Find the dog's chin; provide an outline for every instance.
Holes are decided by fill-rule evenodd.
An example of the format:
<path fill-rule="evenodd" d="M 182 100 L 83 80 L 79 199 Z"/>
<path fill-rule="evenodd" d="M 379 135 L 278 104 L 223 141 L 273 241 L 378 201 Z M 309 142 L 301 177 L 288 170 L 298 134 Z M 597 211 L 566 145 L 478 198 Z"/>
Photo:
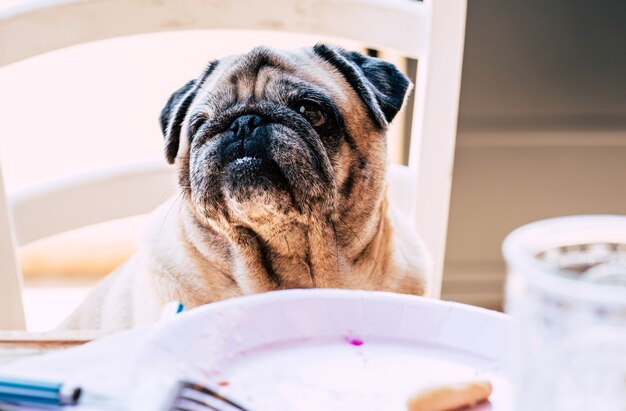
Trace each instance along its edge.
<path fill-rule="evenodd" d="M 240 218 L 247 220 L 263 220 L 280 218 L 292 214 L 295 209 L 294 198 L 289 183 L 277 163 L 270 159 L 251 157 L 242 157 L 231 162 L 224 168 L 223 185 L 223 190 L 230 212 Z"/>

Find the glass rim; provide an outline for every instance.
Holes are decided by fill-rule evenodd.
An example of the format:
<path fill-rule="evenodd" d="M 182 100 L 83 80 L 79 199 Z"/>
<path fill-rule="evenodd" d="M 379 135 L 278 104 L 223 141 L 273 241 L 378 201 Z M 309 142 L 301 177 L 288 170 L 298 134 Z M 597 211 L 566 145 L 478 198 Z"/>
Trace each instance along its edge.
<path fill-rule="evenodd" d="M 576 243 L 567 244 L 564 239 L 576 233 L 580 235 L 590 235 L 583 242 L 594 242 L 592 234 L 596 236 L 598 242 L 617 242 L 626 244 L 626 215 L 573 215 L 569 216 L 549 218 L 533 222 L 517 228 L 507 235 L 502 245 L 502 251 L 509 271 L 514 268 L 534 285 L 542 288 L 551 293 L 596 302 L 608 303 L 626 306 L 626 287 L 622 287 L 581 281 L 571 278 L 571 272 L 551 265 L 535 257 L 533 251 L 538 252 L 542 250 L 541 245 L 560 240 L 564 242 L 561 246 L 576 245 Z M 529 239 L 538 240 L 533 247 L 529 243 Z"/>

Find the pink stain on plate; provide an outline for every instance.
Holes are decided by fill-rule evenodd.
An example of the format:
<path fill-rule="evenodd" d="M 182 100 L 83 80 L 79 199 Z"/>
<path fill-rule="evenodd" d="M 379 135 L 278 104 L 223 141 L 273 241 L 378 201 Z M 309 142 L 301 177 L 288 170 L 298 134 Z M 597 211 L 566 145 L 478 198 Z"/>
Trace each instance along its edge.
<path fill-rule="evenodd" d="M 349 337 L 344 337 L 345 341 L 350 344 L 354 346 L 360 346 L 364 344 L 364 343 L 361 339 Z"/>

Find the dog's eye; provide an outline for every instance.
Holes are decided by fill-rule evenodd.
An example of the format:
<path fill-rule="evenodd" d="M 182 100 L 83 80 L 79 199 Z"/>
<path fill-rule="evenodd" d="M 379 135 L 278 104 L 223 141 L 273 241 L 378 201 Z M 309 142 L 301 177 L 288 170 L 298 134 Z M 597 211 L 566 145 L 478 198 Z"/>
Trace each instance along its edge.
<path fill-rule="evenodd" d="M 323 111 L 317 106 L 313 104 L 309 103 L 304 103 L 299 106 L 297 112 L 308 120 L 313 127 L 319 127 L 325 124 L 326 120 L 326 117 Z"/>
<path fill-rule="evenodd" d="M 189 127 L 189 136 L 192 137 L 196 134 L 201 127 L 205 124 L 207 120 L 206 117 L 202 116 L 196 116 L 191 119 Z"/>

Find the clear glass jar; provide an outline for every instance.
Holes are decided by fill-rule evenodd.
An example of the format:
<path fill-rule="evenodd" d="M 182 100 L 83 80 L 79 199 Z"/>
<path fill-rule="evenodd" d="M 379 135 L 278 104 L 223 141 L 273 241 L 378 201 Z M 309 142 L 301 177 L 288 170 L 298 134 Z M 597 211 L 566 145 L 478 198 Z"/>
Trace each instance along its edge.
<path fill-rule="evenodd" d="M 504 241 L 503 250 L 508 269 L 506 292 L 506 311 L 512 315 L 517 326 L 514 351 L 516 368 L 516 411 L 626 411 L 626 216 L 573 216 L 545 220 L 530 224 L 513 231 Z"/>

